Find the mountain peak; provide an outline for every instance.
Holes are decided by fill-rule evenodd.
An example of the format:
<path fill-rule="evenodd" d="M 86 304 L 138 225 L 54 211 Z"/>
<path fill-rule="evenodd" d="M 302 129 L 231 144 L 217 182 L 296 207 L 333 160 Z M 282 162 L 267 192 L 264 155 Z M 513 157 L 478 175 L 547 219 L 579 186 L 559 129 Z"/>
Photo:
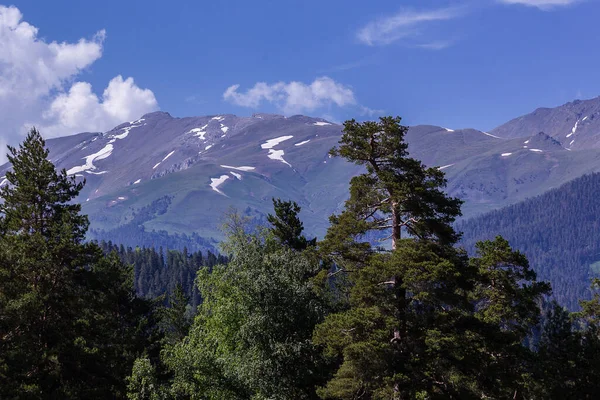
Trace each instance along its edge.
<path fill-rule="evenodd" d="M 141 118 L 145 119 L 162 118 L 173 118 L 170 113 L 163 111 L 153 111 L 155 112 L 148 113 L 143 115 Z"/>
<path fill-rule="evenodd" d="M 276 119 L 285 118 L 285 116 L 277 114 L 267 113 L 255 113 L 251 115 L 253 116 L 251 117 L 256 118 L 268 120 L 271 119 Z"/>
<path fill-rule="evenodd" d="M 539 108 L 529 114 L 514 119 L 492 130 L 492 134 L 505 138 L 533 137 L 536 132 L 543 132 L 566 148 L 572 150 L 579 149 L 600 148 L 600 97 L 584 100 L 575 100 L 554 108 Z"/>

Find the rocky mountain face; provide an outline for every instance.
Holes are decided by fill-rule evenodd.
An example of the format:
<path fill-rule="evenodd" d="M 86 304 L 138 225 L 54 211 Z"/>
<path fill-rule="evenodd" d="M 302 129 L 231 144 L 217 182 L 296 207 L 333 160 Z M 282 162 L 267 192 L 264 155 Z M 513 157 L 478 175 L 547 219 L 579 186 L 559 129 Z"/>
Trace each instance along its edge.
<path fill-rule="evenodd" d="M 222 239 L 220 228 L 224 215 L 233 207 L 246 216 L 260 223 L 272 209 L 271 198 L 293 199 L 302 206 L 302 217 L 309 235 L 323 236 L 329 223 L 328 216 L 342 209 L 351 177 L 361 172 L 361 167 L 328 156 L 328 152 L 340 139 L 342 126 L 318 118 L 259 114 L 248 117 L 229 115 L 176 118 L 162 111 L 145 115 L 138 120 L 124 123 L 105 133 L 88 133 L 48 140 L 51 160 L 70 174 L 87 181 L 79 200 L 90 218 L 92 237 L 111 239 L 118 243 L 178 247 L 199 242 L 206 248 Z M 533 128 L 517 137 L 517 128 L 509 129 L 512 121 L 490 133 L 469 129 L 456 130 L 428 125 L 410 127 L 407 137 L 410 154 L 428 165 L 443 169 L 449 181 L 448 192 L 465 200 L 464 217 L 470 217 L 532 197 L 587 173 L 600 171 L 600 146 L 567 147 L 555 130 Z M 575 135 L 591 132 L 590 128 L 579 131 L 598 119 L 591 110 L 586 120 L 582 111 Z M 2 165 L 0 169 L 0 185 L 7 184 L 3 176 L 10 165 Z M 184 242 L 166 240 L 173 235 L 184 235 Z"/>
<path fill-rule="evenodd" d="M 600 97 L 588 100 L 576 100 L 555 108 L 539 108 L 531 113 L 514 119 L 494 129 L 491 133 L 500 137 L 507 138 L 527 137 L 540 132 L 545 133 L 559 142 L 563 147 L 572 150 L 600 147 Z"/>

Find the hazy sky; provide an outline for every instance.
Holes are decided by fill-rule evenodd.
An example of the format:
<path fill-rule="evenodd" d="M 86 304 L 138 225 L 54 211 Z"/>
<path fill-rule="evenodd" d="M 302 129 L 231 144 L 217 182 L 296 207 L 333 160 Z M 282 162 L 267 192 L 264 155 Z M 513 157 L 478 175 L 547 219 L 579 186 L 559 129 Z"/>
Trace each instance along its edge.
<path fill-rule="evenodd" d="M 181 116 L 231 113 L 245 116 L 257 111 L 317 116 L 339 121 L 349 118 L 368 119 L 383 114 L 401 115 L 408 125 L 426 123 L 454 128 L 471 127 L 485 130 L 542 106 L 556 106 L 577 98 L 591 98 L 600 94 L 600 82 L 598 78 L 600 25 L 600 4 L 593 0 L 498 0 L 452 1 L 419 0 L 389 1 L 328 0 L 244 1 L 59 0 L 55 1 L 17 0 L 0 8 L 0 144 L 16 142 L 29 125 L 36 124 L 47 137 L 86 131 L 103 131 L 157 108 Z"/>

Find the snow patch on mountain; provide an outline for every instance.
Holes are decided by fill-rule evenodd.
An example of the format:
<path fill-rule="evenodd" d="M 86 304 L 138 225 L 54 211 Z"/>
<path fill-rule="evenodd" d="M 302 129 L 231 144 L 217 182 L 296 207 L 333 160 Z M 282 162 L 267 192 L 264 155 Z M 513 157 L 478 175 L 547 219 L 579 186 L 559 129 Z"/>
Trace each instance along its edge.
<path fill-rule="evenodd" d="M 77 166 L 72 168 L 67 171 L 67 175 L 71 175 L 82 172 L 90 170 L 95 170 L 97 166 L 93 165 L 94 161 L 99 161 L 108 157 L 112 154 L 113 148 L 113 144 L 109 143 L 98 152 L 84 157 L 85 161 L 85 165 Z"/>
<path fill-rule="evenodd" d="M 160 162 L 156 163 L 153 167 L 153 169 L 155 169 L 162 163 Z"/>
<path fill-rule="evenodd" d="M 221 126 L 221 128 L 220 128 L 223 133 L 226 134 L 229 128 L 230 127 L 225 126 L 224 124 L 220 124 Z"/>
<path fill-rule="evenodd" d="M 444 129 L 448 132 L 454 132 L 454 130 L 447 128 L 442 128 Z"/>
<path fill-rule="evenodd" d="M 494 138 L 501 139 L 501 138 L 495 135 L 491 134 L 487 132 L 481 132 L 486 135 Z"/>
<path fill-rule="evenodd" d="M 134 182 L 133 181 L 134 186 L 136 184 L 139 184 L 141 181 L 141 179 L 138 179 Z"/>
<path fill-rule="evenodd" d="M 503 157 L 507 157 L 513 154 L 509 152 L 510 153 L 502 153 L 501 156 Z"/>
<path fill-rule="evenodd" d="M 571 133 L 569 133 L 566 137 L 568 138 L 575 134 L 577 130 L 578 126 L 578 125 L 580 121 L 578 119 L 575 124 L 573 128 L 572 129 Z"/>
<path fill-rule="evenodd" d="M 539 149 L 529 149 L 530 151 L 535 152 L 543 152 L 543 150 Z"/>
<path fill-rule="evenodd" d="M 235 172 L 231 172 L 229 173 L 238 179 L 238 180 L 242 180 L 242 178 L 241 174 Z"/>
<path fill-rule="evenodd" d="M 287 161 L 283 159 L 283 155 L 285 154 L 283 150 L 277 150 L 272 148 L 283 142 L 292 138 L 293 138 L 293 135 L 289 135 L 287 136 L 283 136 L 276 138 L 270 139 L 261 145 L 261 148 L 269 150 L 268 157 L 269 159 L 278 160 L 291 167 L 291 165 Z"/>
<path fill-rule="evenodd" d="M 225 119 L 223 116 L 214 116 L 216 117 L 212 117 L 211 120 L 215 120 L 220 122 L 221 121 Z"/>
<path fill-rule="evenodd" d="M 219 186 L 228 179 L 229 179 L 229 175 L 222 175 L 218 178 L 211 178 L 211 182 L 210 185 L 212 189 L 213 190 L 222 195 L 226 195 L 223 192 L 218 189 Z"/>
<path fill-rule="evenodd" d="M 318 126 L 326 126 L 331 125 L 333 124 L 326 122 L 318 121 L 313 124 L 313 125 Z"/>
<path fill-rule="evenodd" d="M 292 167 L 287 161 L 283 159 L 283 155 L 285 154 L 283 150 L 279 150 L 271 149 L 269 151 L 268 158 L 280 161 L 289 166 Z"/>
<path fill-rule="evenodd" d="M 207 145 L 205 148 L 205 150 L 208 150 L 214 145 L 210 144 L 212 145 Z"/>
<path fill-rule="evenodd" d="M 452 166 L 456 164 L 448 164 L 450 165 L 446 165 L 438 168 L 439 170 L 443 170 Z"/>
<path fill-rule="evenodd" d="M 194 128 L 185 133 L 188 134 L 193 134 L 198 137 L 202 140 L 206 140 L 205 137 L 204 137 L 207 132 L 205 130 L 208 126 L 208 124 L 205 125 L 199 128 Z"/>
<path fill-rule="evenodd" d="M 309 140 L 311 139 L 307 140 L 294 144 L 296 145 L 294 146 L 301 146 L 311 141 Z"/>
<path fill-rule="evenodd" d="M 264 149 L 271 149 L 279 144 L 292 138 L 293 138 L 292 134 L 287 136 L 283 136 L 276 138 L 267 140 L 265 143 L 261 144 L 261 148 Z"/>
<path fill-rule="evenodd" d="M 120 139 L 118 140 L 124 139 L 126 138 L 131 130 L 131 129 L 143 126 L 142 124 L 135 125 L 131 124 L 133 125 L 126 127 L 120 129 L 124 132 L 118 135 L 113 135 L 112 137 L 114 142 L 115 139 Z"/>
<path fill-rule="evenodd" d="M 255 167 L 247 166 L 240 166 L 238 167 L 226 165 L 221 165 L 222 168 L 232 169 L 246 172 L 248 171 L 252 171 L 256 168 Z"/>
<path fill-rule="evenodd" d="M 162 162 L 166 161 L 169 157 L 175 153 L 175 150 L 172 151 L 164 157 L 162 161 L 160 162 Z"/>

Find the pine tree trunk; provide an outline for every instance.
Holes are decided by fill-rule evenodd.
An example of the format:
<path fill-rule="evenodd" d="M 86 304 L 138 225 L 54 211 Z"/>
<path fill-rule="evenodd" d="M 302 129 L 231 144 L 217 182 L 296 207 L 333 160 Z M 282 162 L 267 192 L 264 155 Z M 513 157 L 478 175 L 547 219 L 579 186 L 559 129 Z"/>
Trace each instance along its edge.
<path fill-rule="evenodd" d="M 392 250 L 396 250 L 398 241 L 401 239 L 401 233 L 400 220 L 397 209 L 397 203 L 392 201 L 392 236 L 391 234 L 392 242 Z"/>

